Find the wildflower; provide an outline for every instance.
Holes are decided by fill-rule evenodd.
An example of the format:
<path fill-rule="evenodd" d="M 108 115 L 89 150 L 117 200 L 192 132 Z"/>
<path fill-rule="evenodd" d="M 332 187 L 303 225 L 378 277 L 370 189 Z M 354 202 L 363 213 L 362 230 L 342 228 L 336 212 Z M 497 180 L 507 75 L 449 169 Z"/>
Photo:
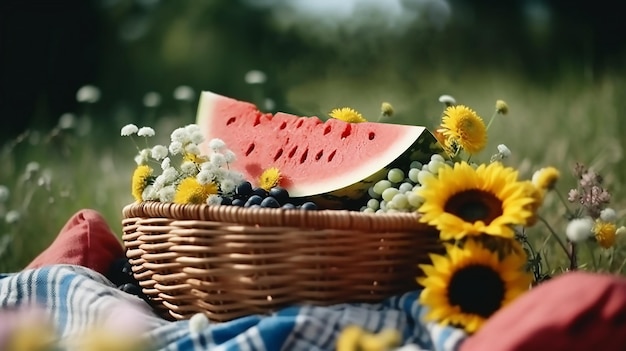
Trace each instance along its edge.
<path fill-rule="evenodd" d="M 189 320 L 189 328 L 191 333 L 199 333 L 206 329 L 209 325 L 209 321 L 205 314 L 203 313 L 195 313 Z"/>
<path fill-rule="evenodd" d="M 452 96 L 443 94 L 445 95 L 441 95 L 438 100 L 447 106 L 451 106 L 456 105 L 456 101 Z"/>
<path fill-rule="evenodd" d="M 498 151 L 502 156 L 502 158 L 507 158 L 511 156 L 511 152 L 509 148 L 507 146 L 503 144 L 499 144 L 497 147 Z"/>
<path fill-rule="evenodd" d="M 475 169 L 466 162 L 455 163 L 453 167 L 446 165 L 440 168 L 437 176 L 424 177 L 422 185 L 417 194 L 424 198 L 424 202 L 418 210 L 422 215 L 420 221 L 437 227 L 440 231 L 441 240 L 460 239 L 467 235 L 488 234 L 508 238 L 515 237 L 511 226 L 518 225 L 525 225 L 533 215 L 531 204 L 537 200 L 525 191 L 526 184 L 517 180 L 518 173 L 513 168 L 505 167 L 500 163 L 482 164 Z"/>
<path fill-rule="evenodd" d="M 137 165 L 143 165 L 147 164 L 152 152 L 152 150 L 147 148 L 146 149 L 142 149 L 135 158 L 135 163 L 136 161 Z"/>
<path fill-rule="evenodd" d="M 121 136 L 129 136 L 134 134 L 138 132 L 138 128 L 136 125 L 132 124 L 126 124 L 121 130 Z"/>
<path fill-rule="evenodd" d="M 10 191 L 8 187 L 0 184 L 0 203 L 3 203 L 7 201 L 10 195 Z"/>
<path fill-rule="evenodd" d="M 521 251 L 514 251 L 500 259 L 497 253 L 491 251 L 478 242 L 471 239 L 464 243 L 462 248 L 454 245 L 446 244 L 446 256 L 435 254 L 430 255 L 432 263 L 419 265 L 426 276 L 416 279 L 424 288 L 420 295 L 420 302 L 429 307 L 426 319 L 436 321 L 441 324 L 458 326 L 470 333 L 476 332 L 486 320 L 501 308 L 507 305 L 529 289 L 532 278 L 524 269 L 526 262 L 526 255 Z"/>
<path fill-rule="evenodd" d="M 59 128 L 64 130 L 71 129 L 76 125 L 76 118 L 74 114 L 70 113 L 65 113 L 60 116 L 58 123 Z"/>
<path fill-rule="evenodd" d="M 76 97 L 76 101 L 83 103 L 95 103 L 99 101 L 101 94 L 100 89 L 95 86 L 91 85 L 82 86 L 77 92 Z"/>
<path fill-rule="evenodd" d="M 16 210 L 10 210 L 12 211 L 8 211 L 5 216 L 5 222 L 8 224 L 12 224 L 16 223 L 20 220 L 21 216 L 20 212 Z"/>
<path fill-rule="evenodd" d="M 501 115 L 506 115 L 508 112 L 508 106 L 506 102 L 502 100 L 497 100 L 495 105 L 496 113 L 503 114 Z"/>
<path fill-rule="evenodd" d="M 153 128 L 149 127 L 142 127 L 137 131 L 137 135 L 141 137 L 151 137 L 155 135 L 155 132 Z"/>
<path fill-rule="evenodd" d="M 259 178 L 259 187 L 269 191 L 273 187 L 278 185 L 281 178 L 281 173 L 279 169 L 275 167 L 270 167 L 262 172 L 261 176 Z"/>
<path fill-rule="evenodd" d="M 201 153 L 201 152 L 198 145 L 191 143 L 189 144 L 187 144 L 184 148 L 184 152 L 187 154 L 200 155 Z"/>
<path fill-rule="evenodd" d="M 555 167 L 547 167 L 539 170 L 534 173 L 532 177 L 532 181 L 535 186 L 541 189 L 548 190 L 552 190 L 555 186 L 558 179 L 559 179 L 560 173 Z"/>
<path fill-rule="evenodd" d="M 438 131 L 442 133 L 445 138 L 445 146 L 452 149 L 459 147 L 471 154 L 477 153 L 483 149 L 487 142 L 487 134 L 486 127 L 483 120 L 471 109 L 462 105 L 448 107 L 444 112 L 441 127 Z"/>
<path fill-rule="evenodd" d="M 615 223 L 608 222 L 601 220 L 597 220 L 593 227 L 593 231 L 594 237 L 600 246 L 607 249 L 613 246 L 615 242 L 616 232 L 617 229 Z"/>
<path fill-rule="evenodd" d="M 182 145 L 187 143 L 191 140 L 190 139 L 185 128 L 177 128 L 170 134 L 170 138 L 172 143 L 176 142 Z"/>
<path fill-rule="evenodd" d="M 171 159 L 168 157 L 164 157 L 166 158 L 163 158 L 161 165 L 162 170 L 164 170 L 168 168 L 170 168 L 171 164 Z"/>
<path fill-rule="evenodd" d="M 187 177 L 181 181 L 177 188 L 173 202 L 179 204 L 201 204 L 205 203 L 209 195 L 213 194 L 217 194 L 217 187 L 214 183 L 200 184 L 195 177 Z"/>
<path fill-rule="evenodd" d="M 606 222 L 615 222 L 617 219 L 617 214 L 615 210 L 611 208 L 604 208 L 600 213 L 600 219 Z"/>
<path fill-rule="evenodd" d="M 228 164 L 230 164 L 236 161 L 236 157 L 235 153 L 230 150 L 225 150 L 222 154 L 224 157 L 225 162 Z"/>
<path fill-rule="evenodd" d="M 235 189 L 239 182 L 238 182 L 233 179 L 229 177 L 223 179 L 220 184 L 220 190 L 225 194 L 234 193 Z"/>
<path fill-rule="evenodd" d="M 572 242 L 581 242 L 591 237 L 594 226 L 594 221 L 589 217 L 584 217 L 582 218 L 576 218 L 571 220 L 568 224 L 566 228 L 566 235 L 568 239 Z"/>
<path fill-rule="evenodd" d="M 171 155 L 183 154 L 183 145 L 181 142 L 177 141 L 172 141 L 169 146 L 168 148 Z"/>
<path fill-rule="evenodd" d="M 190 161 L 196 164 L 197 165 L 201 164 L 207 161 L 207 158 L 204 156 L 200 156 L 199 154 L 189 153 L 185 153 L 183 157 L 183 162 L 186 161 Z"/>
<path fill-rule="evenodd" d="M 265 73 L 259 70 L 250 70 L 245 74 L 244 79 L 247 84 L 264 84 L 267 79 L 267 77 Z"/>
<path fill-rule="evenodd" d="M 226 145 L 224 141 L 218 138 L 214 138 L 209 141 L 209 148 L 216 152 L 225 147 Z"/>
<path fill-rule="evenodd" d="M 157 195 L 160 202 L 173 202 L 176 194 L 176 187 L 173 185 L 166 185 L 168 186 L 164 186 L 158 190 Z"/>
<path fill-rule="evenodd" d="M 206 201 L 206 204 L 216 206 L 214 205 L 219 205 L 222 203 L 223 199 L 222 197 L 216 194 L 212 194 L 210 195 L 209 195 Z"/>
<path fill-rule="evenodd" d="M 149 107 L 156 107 L 160 105 L 161 101 L 161 96 L 159 93 L 155 92 L 149 92 L 145 94 L 143 98 L 143 102 L 144 106 Z"/>
<path fill-rule="evenodd" d="M 343 108 L 337 108 L 332 110 L 329 115 L 333 118 L 349 123 L 357 123 L 368 122 L 359 112 L 351 108 L 345 107 Z"/>
<path fill-rule="evenodd" d="M 181 163 L 180 168 L 182 174 L 186 176 L 191 176 L 196 174 L 198 170 L 197 168 L 197 164 L 195 162 L 189 161 L 185 161 Z"/>
<path fill-rule="evenodd" d="M 152 174 L 153 169 L 146 165 L 139 165 L 135 170 L 132 177 L 132 190 L 131 192 L 136 201 L 142 201 L 142 195 L 145 188 L 148 184 L 148 182 Z"/>
<path fill-rule="evenodd" d="M 226 158 L 220 153 L 215 153 L 211 155 L 209 162 L 214 165 L 214 166 L 219 168 L 220 167 L 224 166 L 226 163 Z"/>
<path fill-rule="evenodd" d="M 168 150 L 165 146 L 161 145 L 155 145 L 151 150 L 151 157 L 156 160 L 159 161 L 165 159 L 168 154 Z"/>
<path fill-rule="evenodd" d="M 173 93 L 173 95 L 176 100 L 183 101 L 190 101 L 194 99 L 195 97 L 195 91 L 190 87 L 185 85 L 181 85 L 181 86 L 176 87 Z"/>
<path fill-rule="evenodd" d="M 394 108 L 393 107 L 390 103 L 386 102 L 383 102 L 381 105 L 381 112 L 382 116 L 388 117 L 392 116 L 394 112 Z"/>

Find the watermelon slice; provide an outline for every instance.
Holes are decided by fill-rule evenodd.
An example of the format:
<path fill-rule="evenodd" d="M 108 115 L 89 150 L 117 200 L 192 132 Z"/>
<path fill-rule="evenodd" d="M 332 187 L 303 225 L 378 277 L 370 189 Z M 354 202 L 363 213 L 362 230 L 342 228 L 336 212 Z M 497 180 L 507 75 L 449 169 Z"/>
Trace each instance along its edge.
<path fill-rule="evenodd" d="M 197 123 L 205 135 L 207 142 L 201 147 L 208 153 L 208 140 L 220 137 L 237 156 L 237 160 L 230 167 L 240 172 L 254 185 L 258 185 L 257 180 L 265 169 L 276 166 L 282 175 L 280 185 L 286 188 L 292 197 L 321 197 L 335 200 L 324 202 L 329 207 L 349 207 L 347 201 L 363 198 L 370 184 L 386 177 L 386 169 L 400 165 L 406 169 L 412 160 L 427 161 L 432 154 L 441 151 L 438 142 L 425 127 L 383 123 L 366 122 L 355 124 L 333 119 L 323 121 L 316 117 L 302 117 L 280 112 L 274 115 L 262 112 L 253 104 L 205 91 L 201 95 L 197 116 Z"/>

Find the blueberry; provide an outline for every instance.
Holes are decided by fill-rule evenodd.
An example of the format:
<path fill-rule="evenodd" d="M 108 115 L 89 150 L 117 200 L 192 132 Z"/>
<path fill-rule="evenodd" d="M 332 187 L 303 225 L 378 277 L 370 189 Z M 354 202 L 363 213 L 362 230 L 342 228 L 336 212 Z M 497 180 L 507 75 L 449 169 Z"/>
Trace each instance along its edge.
<path fill-rule="evenodd" d="M 304 202 L 300 207 L 301 209 L 306 210 L 317 210 L 318 208 L 316 204 L 312 202 L 308 201 L 310 202 Z"/>
<path fill-rule="evenodd" d="M 257 187 L 252 190 L 252 195 L 257 195 L 263 198 L 267 197 L 268 195 L 267 189 L 266 191 L 265 189 L 258 187 Z"/>
<path fill-rule="evenodd" d="M 224 196 L 222 196 L 222 200 L 221 205 L 231 205 L 233 201 L 234 200 L 230 197 Z"/>
<path fill-rule="evenodd" d="M 288 191 L 284 188 L 280 187 L 276 186 L 278 187 L 272 187 L 269 191 L 269 196 L 271 196 L 275 198 L 280 204 L 282 204 L 286 203 L 289 199 L 289 195 Z"/>
<path fill-rule="evenodd" d="M 136 284 L 128 283 L 127 283 L 118 287 L 118 289 L 130 294 L 133 295 L 139 296 L 143 294 L 141 287 Z"/>
<path fill-rule="evenodd" d="M 246 181 L 245 181 L 241 183 L 235 188 L 235 194 L 241 196 L 247 197 L 248 196 L 252 193 L 252 186 L 250 182 Z"/>
<path fill-rule="evenodd" d="M 273 197 L 271 196 L 267 196 L 269 197 L 264 198 L 261 203 L 260 202 L 261 207 L 270 208 L 278 208 L 280 207 L 280 203 Z"/>
<path fill-rule="evenodd" d="M 294 204 L 290 203 L 286 203 L 282 205 L 282 208 L 285 209 L 296 209 L 296 206 Z"/>
<path fill-rule="evenodd" d="M 260 205 L 264 198 L 258 195 L 253 195 L 251 196 L 250 196 L 246 202 L 245 201 L 244 207 L 249 207 L 253 205 Z"/>
<path fill-rule="evenodd" d="M 246 201 L 247 200 L 237 198 L 235 199 L 233 199 L 231 205 L 234 206 L 243 207 L 245 205 Z"/>

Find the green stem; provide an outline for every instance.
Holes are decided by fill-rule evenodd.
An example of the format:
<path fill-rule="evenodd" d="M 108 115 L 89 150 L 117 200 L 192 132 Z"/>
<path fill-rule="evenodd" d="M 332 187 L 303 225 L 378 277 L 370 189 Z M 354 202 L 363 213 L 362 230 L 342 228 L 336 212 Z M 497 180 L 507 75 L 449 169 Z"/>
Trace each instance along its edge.
<path fill-rule="evenodd" d="M 498 113 L 496 110 L 492 115 L 486 127 L 486 130 L 489 130 L 490 127 Z"/>
<path fill-rule="evenodd" d="M 585 246 L 587 247 L 588 252 L 591 259 L 593 268 L 596 273 L 598 270 L 598 264 L 595 257 L 594 253 L 589 242 L 587 241 Z"/>
<path fill-rule="evenodd" d="M 564 206 L 568 215 L 569 219 L 575 218 L 576 217 L 574 213 L 574 212 L 571 211 L 568 205 L 568 203 L 560 191 L 556 188 L 554 188 L 554 190 L 562 203 L 563 203 Z"/>
<path fill-rule="evenodd" d="M 570 258 L 570 262 L 572 259 L 571 255 L 570 257 L 570 252 L 556 232 L 553 229 L 550 225 L 543 217 L 539 216 L 538 215 L 539 220 L 541 220 L 547 228 L 552 236 L 556 239 L 558 243 L 561 247 L 566 255 Z"/>

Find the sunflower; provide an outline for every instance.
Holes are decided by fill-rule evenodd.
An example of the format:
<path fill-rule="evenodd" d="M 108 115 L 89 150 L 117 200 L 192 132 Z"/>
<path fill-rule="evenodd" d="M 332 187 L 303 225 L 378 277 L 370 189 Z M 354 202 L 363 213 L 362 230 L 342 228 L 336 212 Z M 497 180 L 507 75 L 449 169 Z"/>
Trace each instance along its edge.
<path fill-rule="evenodd" d="M 498 254 L 485 248 L 479 243 L 473 240 L 467 240 L 462 247 L 446 244 L 446 256 L 431 254 L 432 265 L 419 265 L 426 276 L 416 279 L 424 288 L 420 295 L 420 302 L 429 308 L 425 318 L 446 325 L 451 325 L 463 328 L 469 333 L 476 332 L 490 316 L 529 289 L 533 277 L 524 271 L 523 267 L 526 263 L 526 256 L 522 253 L 512 253 L 499 260 Z"/>
<path fill-rule="evenodd" d="M 174 198 L 174 203 L 183 204 L 201 204 L 205 203 L 210 194 L 217 194 L 217 187 L 214 183 L 200 184 L 195 177 L 189 177 L 182 180 L 178 186 Z"/>
<path fill-rule="evenodd" d="M 142 194 L 144 190 L 148 184 L 151 176 L 152 176 L 153 169 L 146 165 L 139 165 L 134 171 L 132 177 L 131 186 L 132 184 L 131 191 L 132 195 L 138 203 L 143 200 Z"/>
<path fill-rule="evenodd" d="M 355 123 L 368 122 L 359 112 L 351 108 L 345 107 L 338 109 L 334 109 L 329 113 L 330 117 L 341 120 L 345 122 L 351 123 Z"/>
<path fill-rule="evenodd" d="M 487 140 L 487 129 L 483 119 L 479 116 L 471 109 L 463 105 L 456 105 L 447 107 L 442 118 L 441 128 L 437 130 L 445 136 L 445 147 L 453 149 L 461 148 L 470 154 L 474 154 L 479 152 L 486 146 Z"/>
<path fill-rule="evenodd" d="M 418 210 L 421 214 L 420 221 L 436 227 L 440 232 L 441 240 L 460 239 L 468 235 L 490 234 L 507 238 L 514 237 L 513 225 L 525 225 L 533 215 L 531 204 L 537 200 L 528 191 L 524 182 L 517 181 L 518 173 L 513 168 L 505 167 L 500 162 L 495 162 L 488 165 L 483 164 L 475 169 L 466 162 L 458 162 L 452 167 L 447 165 L 440 168 L 437 176 L 425 178 L 421 187 L 416 193 L 423 198 L 424 202 Z"/>
<path fill-rule="evenodd" d="M 596 220 L 593 230 L 594 236 L 599 245 L 604 248 L 607 249 L 613 246 L 615 242 L 617 228 L 615 224 L 613 223 L 600 220 Z"/>

